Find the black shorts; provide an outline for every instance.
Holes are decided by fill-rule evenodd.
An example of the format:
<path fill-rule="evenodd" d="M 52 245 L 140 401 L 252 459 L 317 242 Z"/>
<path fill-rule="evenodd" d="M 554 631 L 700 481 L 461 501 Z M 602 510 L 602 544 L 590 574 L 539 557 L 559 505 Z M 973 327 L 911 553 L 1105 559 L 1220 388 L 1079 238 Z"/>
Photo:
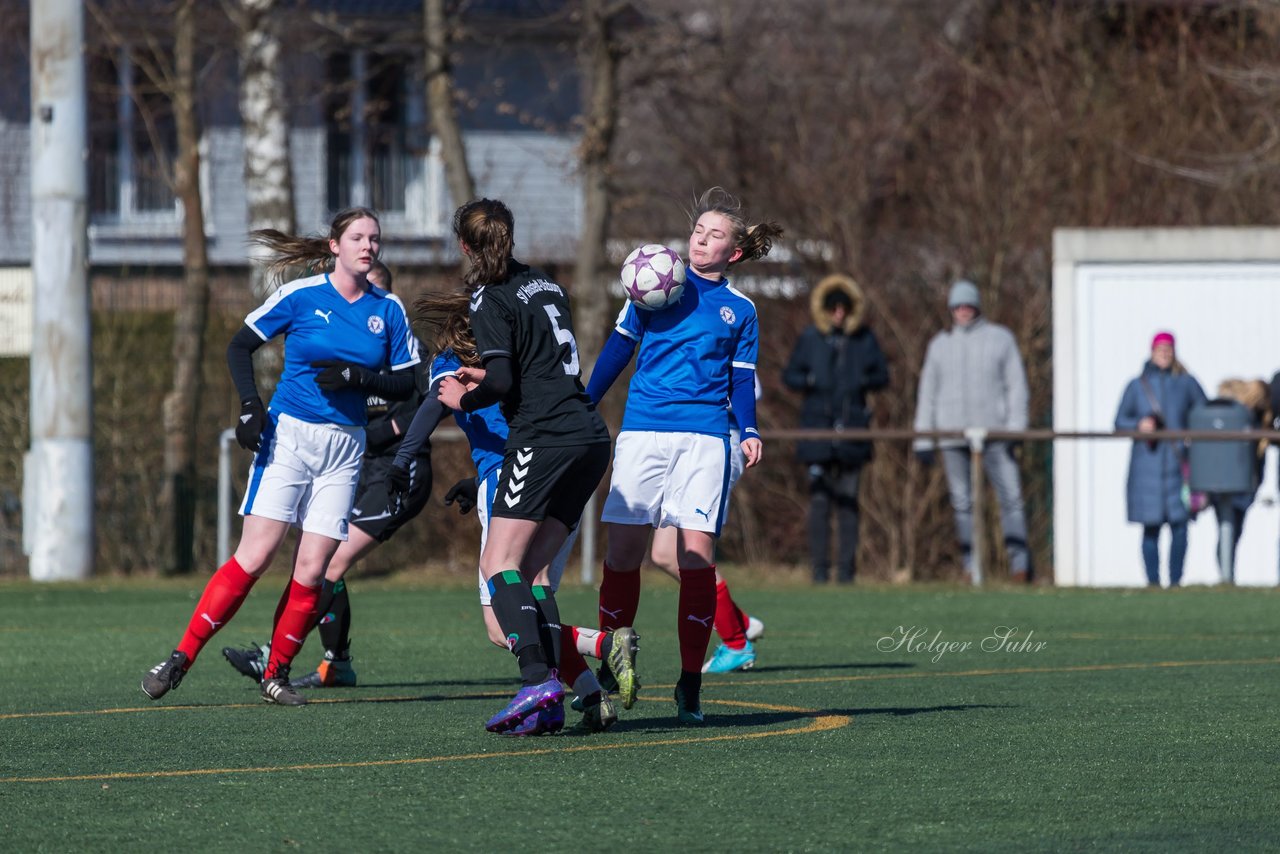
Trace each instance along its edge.
<path fill-rule="evenodd" d="M 546 447 L 508 448 L 505 453 L 492 506 L 491 517 L 540 521 L 548 517 L 555 518 L 571 528 L 577 525 L 586 503 L 596 489 L 608 466 L 612 447 L 608 442 L 568 447 Z"/>
<path fill-rule="evenodd" d="M 393 457 L 367 457 L 363 460 L 350 522 L 380 543 L 384 543 L 405 524 L 417 516 L 427 504 L 430 495 L 431 483 L 430 457 L 418 458 L 411 463 L 411 486 L 409 496 L 394 513 L 388 502 L 387 480 Z"/>

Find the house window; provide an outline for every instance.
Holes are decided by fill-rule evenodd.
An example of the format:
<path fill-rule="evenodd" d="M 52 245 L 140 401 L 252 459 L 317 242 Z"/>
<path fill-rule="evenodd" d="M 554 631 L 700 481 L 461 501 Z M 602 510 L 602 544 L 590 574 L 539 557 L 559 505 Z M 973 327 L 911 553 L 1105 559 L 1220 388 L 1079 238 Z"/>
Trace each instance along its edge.
<path fill-rule="evenodd" d="M 176 222 L 180 216 L 180 208 L 168 176 L 177 150 L 176 131 L 168 98 L 152 86 L 130 61 L 126 51 L 114 55 L 93 57 L 90 61 L 89 89 L 90 181 L 89 201 L 91 218 L 96 222 Z"/>
<path fill-rule="evenodd" d="M 327 202 L 331 211 L 358 204 L 372 207 L 393 222 L 418 233 L 435 234 L 442 230 L 439 195 L 441 172 L 439 157 L 434 155 L 425 115 L 425 95 L 417 66 L 405 55 L 362 50 L 330 55 L 326 69 L 328 98 L 326 104 Z"/>

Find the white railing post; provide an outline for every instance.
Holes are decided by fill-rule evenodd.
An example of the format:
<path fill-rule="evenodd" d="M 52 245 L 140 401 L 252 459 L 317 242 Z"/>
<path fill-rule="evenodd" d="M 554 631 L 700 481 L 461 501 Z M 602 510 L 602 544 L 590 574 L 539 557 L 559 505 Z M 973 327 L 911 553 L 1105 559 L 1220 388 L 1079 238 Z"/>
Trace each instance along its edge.
<path fill-rule="evenodd" d="M 590 585 L 594 583 L 594 567 L 597 561 L 598 499 L 598 493 L 592 493 L 586 504 L 579 524 L 581 532 L 581 580 L 583 584 Z"/>
<path fill-rule="evenodd" d="M 231 450 L 235 437 L 235 429 L 229 427 L 220 434 L 219 445 L 217 499 L 218 506 L 217 523 L 217 560 L 219 566 L 224 565 L 231 555 L 230 541 L 231 537 L 232 490 L 231 477 Z"/>
<path fill-rule="evenodd" d="M 984 508 L 983 494 L 984 480 L 983 455 L 987 432 L 986 428 L 967 428 L 964 432 L 970 451 L 972 516 L 971 571 L 972 583 L 976 586 L 982 586 L 984 579 L 982 554 L 985 537 Z"/>

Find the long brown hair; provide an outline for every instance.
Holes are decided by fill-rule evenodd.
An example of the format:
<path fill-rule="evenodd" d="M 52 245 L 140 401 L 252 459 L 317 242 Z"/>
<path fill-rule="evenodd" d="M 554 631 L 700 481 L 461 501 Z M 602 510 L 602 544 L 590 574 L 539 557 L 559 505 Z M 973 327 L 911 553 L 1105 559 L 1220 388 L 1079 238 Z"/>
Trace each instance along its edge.
<path fill-rule="evenodd" d="M 302 268 L 309 276 L 333 269 L 334 256 L 329 246 L 330 240 L 338 240 L 350 225 L 358 219 L 368 218 L 380 223 L 377 213 L 366 207 L 349 207 L 337 213 L 331 221 L 328 236 L 302 236 L 288 235 L 276 229 L 262 229 L 249 232 L 249 242 L 268 248 L 272 253 L 272 258 L 267 261 L 267 269 L 271 277 L 279 283 L 291 268 Z"/>
<path fill-rule="evenodd" d="M 721 187 L 716 186 L 708 189 L 695 200 L 689 212 L 692 227 L 704 213 L 714 212 L 721 215 L 730 223 L 736 247 L 743 252 L 731 265 L 764 257 L 771 251 L 774 240 L 782 235 L 784 229 L 775 222 L 769 221 L 749 225 L 749 218 L 740 200 Z"/>
<path fill-rule="evenodd" d="M 470 251 L 470 263 L 464 271 L 463 279 L 470 288 L 503 281 L 506 277 L 514 246 L 514 218 L 507 206 L 500 201 L 488 199 L 478 199 L 458 207 L 453 218 L 452 228 L 455 235 Z"/>
<path fill-rule="evenodd" d="M 431 292 L 422 295 L 414 303 L 415 320 L 425 327 L 432 351 L 439 353 L 451 348 L 463 366 L 476 366 L 480 364 L 476 343 L 469 324 L 469 305 L 470 295 L 465 291 Z"/>

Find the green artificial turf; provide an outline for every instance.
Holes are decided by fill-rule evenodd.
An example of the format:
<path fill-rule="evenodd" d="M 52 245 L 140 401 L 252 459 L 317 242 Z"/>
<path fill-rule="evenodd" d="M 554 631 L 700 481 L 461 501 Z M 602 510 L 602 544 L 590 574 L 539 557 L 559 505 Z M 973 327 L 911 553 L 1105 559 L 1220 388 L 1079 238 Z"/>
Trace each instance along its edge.
<path fill-rule="evenodd" d="M 314 691 L 306 708 L 271 707 L 218 654 L 223 645 L 267 640 L 278 584 L 270 578 L 211 644 L 180 688 L 154 704 L 139 691 L 140 676 L 173 649 L 199 593 L 195 583 L 96 582 L 80 586 L 0 585 L 0 844 L 9 851 L 573 850 L 1262 850 L 1280 845 L 1280 621 L 1280 596 L 1273 590 L 1087 591 L 1040 589 L 741 587 L 738 601 L 767 624 L 754 671 L 704 678 L 705 729 L 676 728 L 671 693 L 678 670 L 674 584 L 649 574 L 637 624 L 641 637 L 641 699 L 609 733 L 588 735 L 572 724 L 562 736 L 512 740 L 484 733 L 483 723 L 516 690 L 514 661 L 486 641 L 474 592 L 395 580 L 352 582 L 354 652 L 360 687 Z M 573 586 L 559 596 L 565 622 L 594 620 L 595 591 Z M 294 669 L 304 673 L 319 657 L 313 637 Z M 991 649 L 1003 625 L 1020 648 Z"/>

